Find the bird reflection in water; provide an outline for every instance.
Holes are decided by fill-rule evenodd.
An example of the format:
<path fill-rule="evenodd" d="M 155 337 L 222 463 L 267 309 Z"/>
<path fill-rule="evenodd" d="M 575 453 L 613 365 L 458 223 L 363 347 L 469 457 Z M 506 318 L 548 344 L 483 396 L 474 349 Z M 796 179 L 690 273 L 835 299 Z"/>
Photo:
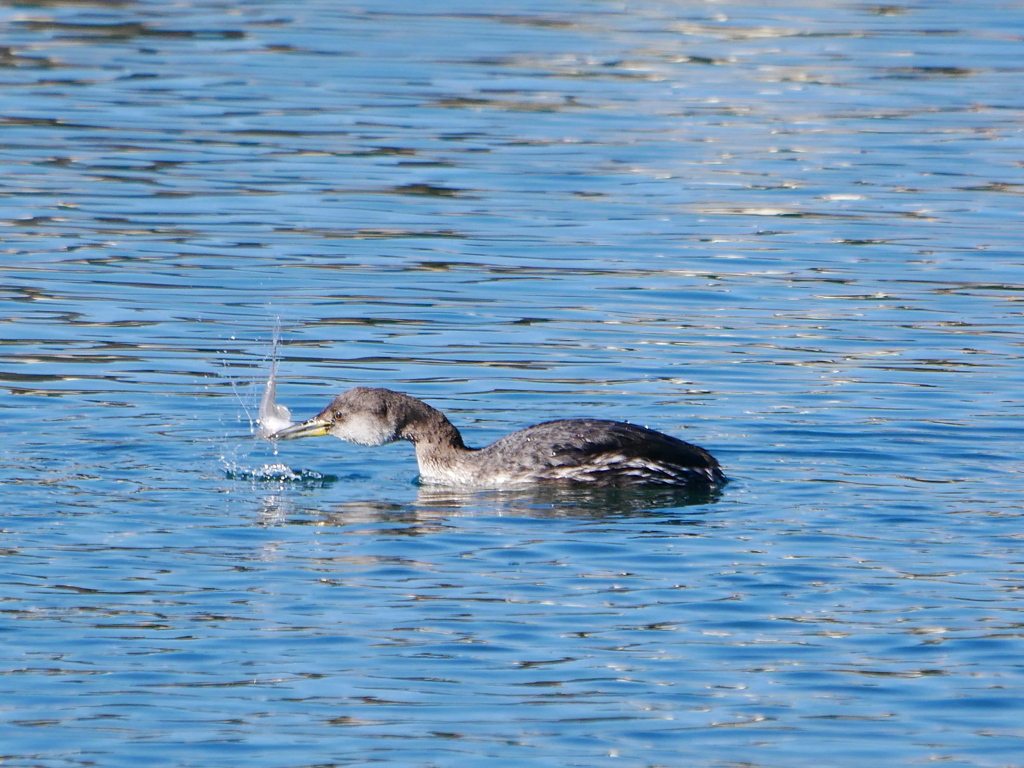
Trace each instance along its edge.
<path fill-rule="evenodd" d="M 696 524 L 713 511 L 713 504 L 721 495 L 717 489 L 698 492 L 676 487 L 633 487 L 629 488 L 540 486 L 510 490 L 487 491 L 425 486 L 419 486 L 413 500 L 366 499 L 345 501 L 328 506 L 310 505 L 308 495 L 285 493 L 279 489 L 264 498 L 260 510 L 261 523 L 268 525 L 292 523 L 347 525 L 388 523 L 413 525 L 439 522 L 452 517 L 527 517 L 539 519 L 567 519 L 592 520 L 655 517 L 663 520 L 669 516 L 676 517 L 680 523 Z M 322 485 L 333 484 L 332 478 Z"/>

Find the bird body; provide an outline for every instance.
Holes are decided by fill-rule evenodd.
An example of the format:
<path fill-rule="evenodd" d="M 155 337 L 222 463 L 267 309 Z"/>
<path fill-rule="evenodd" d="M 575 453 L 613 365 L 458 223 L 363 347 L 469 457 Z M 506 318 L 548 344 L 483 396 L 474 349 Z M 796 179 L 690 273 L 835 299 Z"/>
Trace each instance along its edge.
<path fill-rule="evenodd" d="M 481 449 L 467 448 L 458 430 L 442 413 L 416 398 L 386 389 L 358 387 L 340 395 L 316 417 L 272 434 L 271 439 L 287 440 L 327 434 L 368 447 L 406 439 L 414 444 L 422 483 L 482 488 L 513 487 L 536 483 L 563 482 L 622 486 L 652 484 L 709 489 L 723 485 L 726 479 L 717 461 L 706 450 L 660 432 L 628 423 L 595 419 L 570 419 L 545 422 L 512 433 Z"/>

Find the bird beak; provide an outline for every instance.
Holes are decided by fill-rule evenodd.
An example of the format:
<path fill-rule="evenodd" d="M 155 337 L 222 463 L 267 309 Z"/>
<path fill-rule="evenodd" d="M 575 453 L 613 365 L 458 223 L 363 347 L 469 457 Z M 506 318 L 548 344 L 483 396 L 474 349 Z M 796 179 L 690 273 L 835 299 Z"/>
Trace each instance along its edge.
<path fill-rule="evenodd" d="M 290 440 L 302 438 L 327 435 L 332 422 L 324 420 L 319 417 L 315 417 L 304 422 L 287 427 L 271 435 L 270 438 L 274 440 Z"/>

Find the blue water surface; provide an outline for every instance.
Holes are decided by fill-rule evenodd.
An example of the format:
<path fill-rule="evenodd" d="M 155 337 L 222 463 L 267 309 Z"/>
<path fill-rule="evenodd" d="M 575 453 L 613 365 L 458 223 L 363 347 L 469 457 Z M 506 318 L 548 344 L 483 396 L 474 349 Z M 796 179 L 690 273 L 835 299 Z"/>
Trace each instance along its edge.
<path fill-rule="evenodd" d="M 0 607 L 0 761 L 6 766 L 659 766 L 808 768 L 875 765 L 1024 766 L 1024 506 L 1022 440 L 1024 17 L 1019 3 L 615 2 L 572 0 L 477 2 L 22 0 L 0 4 Z M 281 326 L 279 398 L 301 419 L 352 385 L 390 386 L 443 409 L 474 446 L 543 419 L 589 415 L 644 423 L 709 448 L 733 480 L 718 498 L 693 504 L 669 492 L 468 492 L 419 486 L 409 445 L 369 449 L 326 438 L 272 446 L 251 434 L 276 324 Z"/>

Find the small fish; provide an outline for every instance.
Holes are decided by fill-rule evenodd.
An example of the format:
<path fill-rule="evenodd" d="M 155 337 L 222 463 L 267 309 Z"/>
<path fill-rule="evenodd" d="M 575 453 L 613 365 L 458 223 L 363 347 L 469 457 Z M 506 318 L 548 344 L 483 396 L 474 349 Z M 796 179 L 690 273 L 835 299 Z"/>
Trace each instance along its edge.
<path fill-rule="evenodd" d="M 272 361 L 271 370 L 259 406 L 256 435 L 264 439 L 273 440 L 275 434 L 295 423 L 290 418 L 290 410 L 286 407 L 275 402 L 276 398 L 277 353 L 279 342 L 278 332 L 275 328 L 273 343 Z"/>

